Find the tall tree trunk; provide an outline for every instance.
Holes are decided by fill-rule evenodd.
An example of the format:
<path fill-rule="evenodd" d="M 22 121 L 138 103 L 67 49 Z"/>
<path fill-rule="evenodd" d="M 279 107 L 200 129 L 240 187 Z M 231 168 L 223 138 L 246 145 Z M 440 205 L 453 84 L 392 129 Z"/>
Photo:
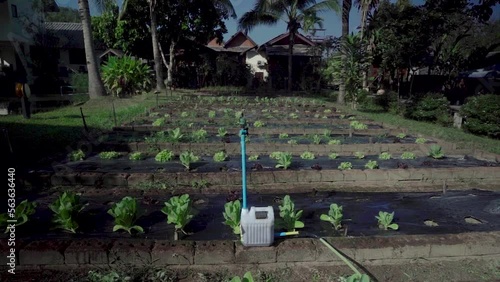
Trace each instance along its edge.
<path fill-rule="evenodd" d="M 288 85 L 287 87 L 288 93 L 292 93 L 292 85 L 293 85 L 292 81 L 292 77 L 293 71 L 292 73 L 293 56 L 294 36 L 295 35 L 294 31 L 290 31 L 289 36 L 289 46 L 288 65 Z"/>
<path fill-rule="evenodd" d="M 342 7 L 342 37 L 341 44 L 346 44 L 347 37 L 349 34 L 349 15 L 351 8 L 352 4 L 352 0 L 343 0 Z M 345 104 L 346 88 L 346 82 L 344 77 L 346 73 L 347 61 L 347 55 L 342 51 L 341 56 L 342 65 L 339 89 L 339 93 L 337 102 L 342 105 Z"/>
<path fill-rule="evenodd" d="M 78 0 L 79 13 L 82 24 L 84 40 L 84 44 L 86 57 L 86 61 L 88 74 L 88 90 L 90 98 L 93 99 L 101 97 L 106 95 L 106 93 L 102 80 L 99 69 L 99 65 L 95 53 L 93 40 L 91 26 L 89 6 L 88 0 Z"/>
<path fill-rule="evenodd" d="M 360 35 L 362 42 L 365 42 L 365 37 L 366 31 L 365 33 L 366 28 L 366 24 L 368 11 L 370 7 L 370 0 L 362 0 L 362 13 L 360 29 Z M 364 70 L 363 69 L 362 78 L 362 85 L 363 89 L 367 89 L 368 87 L 368 69 Z M 370 44 L 367 44 L 367 55 L 371 54 L 370 53 Z"/>
<path fill-rule="evenodd" d="M 173 87 L 172 80 L 173 82 L 173 73 L 175 50 L 176 42 L 172 39 L 170 43 L 169 52 L 169 63 L 167 73 L 167 84 L 171 86 L 169 87 Z"/>
<path fill-rule="evenodd" d="M 157 22 L 155 8 L 156 0 L 149 0 L 150 11 L 151 25 L 151 33 L 153 49 L 154 61 L 154 65 L 156 77 L 156 90 L 162 90 L 166 88 L 163 79 L 163 71 L 160 51 L 159 50 L 157 32 Z"/>

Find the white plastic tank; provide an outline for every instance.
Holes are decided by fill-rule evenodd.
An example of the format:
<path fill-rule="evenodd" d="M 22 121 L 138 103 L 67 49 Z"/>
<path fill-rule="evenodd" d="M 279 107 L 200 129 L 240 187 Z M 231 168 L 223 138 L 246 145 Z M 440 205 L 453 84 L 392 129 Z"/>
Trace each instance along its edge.
<path fill-rule="evenodd" d="M 271 246 L 274 241 L 274 211 L 272 205 L 267 207 L 251 207 L 250 210 L 246 209 L 242 209 L 240 225 L 241 227 L 241 232 L 242 244 L 245 246 Z"/>

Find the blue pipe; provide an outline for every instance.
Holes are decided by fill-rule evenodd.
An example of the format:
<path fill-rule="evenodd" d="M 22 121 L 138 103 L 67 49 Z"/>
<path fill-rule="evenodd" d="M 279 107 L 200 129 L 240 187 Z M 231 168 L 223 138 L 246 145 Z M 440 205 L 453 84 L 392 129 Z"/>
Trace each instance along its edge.
<path fill-rule="evenodd" d="M 245 136 L 247 135 L 247 131 L 245 129 L 241 129 L 240 131 L 241 145 L 242 175 L 242 201 L 243 199 L 242 209 L 247 209 L 247 197 L 246 176 L 246 149 Z"/>

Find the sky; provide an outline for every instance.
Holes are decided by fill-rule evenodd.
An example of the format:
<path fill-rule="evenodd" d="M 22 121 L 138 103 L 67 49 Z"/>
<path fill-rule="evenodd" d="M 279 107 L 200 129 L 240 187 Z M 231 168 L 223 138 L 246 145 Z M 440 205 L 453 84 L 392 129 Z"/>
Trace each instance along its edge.
<path fill-rule="evenodd" d="M 274 26 L 259 26 L 252 30 L 249 35 L 256 43 L 260 45 L 281 34 L 286 32 L 286 23 L 283 21 L 279 21 L 281 22 Z M 318 31 L 316 35 L 319 36 L 340 36 L 341 32 L 341 18 L 333 11 L 321 13 L 320 15 L 324 20 L 324 27 L 325 31 Z M 249 0 L 231 0 L 236 12 L 239 19 L 245 12 L 252 10 L 255 1 Z M 360 14 L 354 4 L 350 14 L 350 32 L 356 32 L 360 23 Z M 237 30 L 238 24 L 236 19 L 230 19 L 226 21 L 226 26 L 229 32 L 224 35 L 225 40 L 229 39 Z M 77 8 L 77 1 L 71 0 L 56 0 L 59 6 Z M 493 19 L 500 19 L 500 5 L 496 5 L 494 8 Z M 422 5 L 426 0 L 414 0 L 411 2 L 415 5 Z M 91 4 L 91 14 L 96 14 L 96 10 L 92 4 L 93 0 L 88 0 Z M 120 6 L 123 0 L 118 0 Z M 394 0 L 390 2 L 395 2 Z"/>

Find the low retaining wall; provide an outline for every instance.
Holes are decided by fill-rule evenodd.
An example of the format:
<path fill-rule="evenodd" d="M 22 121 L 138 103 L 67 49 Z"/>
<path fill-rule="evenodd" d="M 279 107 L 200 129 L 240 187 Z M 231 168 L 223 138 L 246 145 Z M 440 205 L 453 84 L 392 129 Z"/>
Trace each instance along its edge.
<path fill-rule="evenodd" d="M 307 262 L 327 262 L 337 265 L 344 264 L 341 260 L 317 239 L 299 238 L 290 238 L 277 240 L 272 247 L 243 247 L 239 241 L 176 241 L 137 239 L 83 239 L 61 240 L 40 240 L 28 242 L 17 241 L 15 253 L 17 266 L 69 265 L 116 265 L 120 264 L 141 265 L 174 266 L 250 264 L 265 264 Z M 340 237 L 324 238 L 331 244 L 347 256 L 359 263 L 379 261 L 377 262 L 404 263 L 416 259 L 458 259 L 466 257 L 500 256 L 500 232 L 484 232 L 441 235 L 408 235 L 384 237 L 364 237 L 352 238 Z M 1 254 L 9 254 L 10 248 L 3 239 L 0 244 Z M 0 263 L 3 268 L 11 261 L 5 256 L 1 256 Z"/>
<path fill-rule="evenodd" d="M 474 188 L 478 185 L 487 185 L 490 190 L 500 189 L 500 167 L 479 167 L 465 168 L 431 168 L 363 170 L 355 169 L 342 171 L 338 170 L 301 170 L 253 171 L 248 173 L 247 178 L 249 189 L 263 193 L 276 191 L 276 189 L 265 190 L 266 185 L 286 187 L 280 189 L 288 190 L 294 184 L 308 189 L 312 187 L 316 189 L 333 189 L 341 187 L 392 187 L 398 191 L 404 192 L 421 191 L 420 187 L 434 187 L 434 189 L 441 189 L 444 183 L 454 189 L 461 188 Z M 180 173 L 111 173 L 89 172 L 74 172 L 38 173 L 34 172 L 21 177 L 26 187 L 75 186 L 89 186 L 98 188 L 111 187 L 135 188 L 145 183 L 159 182 L 167 184 L 173 187 L 180 186 L 187 186 L 193 191 L 192 182 L 204 182 L 213 189 L 206 190 L 214 192 L 222 190 L 226 186 L 241 186 L 241 172 L 227 172 L 205 173 L 188 172 Z M 200 192 L 204 192 L 206 188 L 202 188 Z M 291 193 L 300 191 L 288 191 Z"/>

